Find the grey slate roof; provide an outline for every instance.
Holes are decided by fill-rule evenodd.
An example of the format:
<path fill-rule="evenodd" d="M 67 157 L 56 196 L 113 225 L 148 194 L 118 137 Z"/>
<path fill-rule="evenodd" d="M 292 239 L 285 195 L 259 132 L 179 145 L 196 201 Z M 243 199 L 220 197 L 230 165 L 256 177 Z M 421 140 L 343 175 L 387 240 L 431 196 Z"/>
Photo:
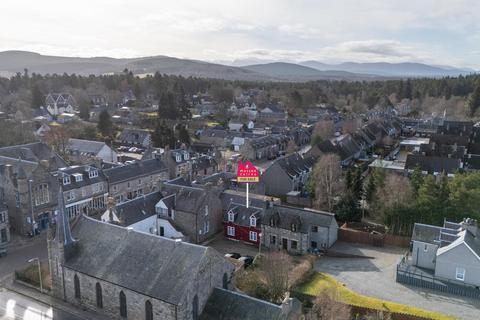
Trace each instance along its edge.
<path fill-rule="evenodd" d="M 315 163 L 314 159 L 311 157 L 306 157 L 304 158 L 297 153 L 295 153 L 288 156 L 281 158 L 276 161 L 279 165 L 290 177 L 294 177 L 299 175 L 304 171 L 308 171 L 312 168 Z"/>
<path fill-rule="evenodd" d="M 205 247 L 182 242 L 178 243 L 172 240 L 143 233 L 95 220 L 85 216 L 80 216 L 72 231 L 77 246 L 72 255 L 65 263 L 66 267 L 76 271 L 167 302 L 176 305 L 180 303 L 186 291 L 197 275 L 199 267 L 205 259 L 210 259 L 206 255 L 214 253 L 213 249 Z"/>
<path fill-rule="evenodd" d="M 442 227 L 436 226 L 417 223 L 415 223 L 413 230 L 412 236 L 412 240 L 422 242 L 434 244 L 439 244 L 438 242 L 440 238 L 440 233 L 442 229 Z"/>
<path fill-rule="evenodd" d="M 153 192 L 122 203 L 116 205 L 113 209 L 120 220 L 122 226 L 128 226 L 143 220 L 155 214 L 155 205 L 159 202 L 162 197 L 161 192 Z"/>
<path fill-rule="evenodd" d="M 59 169 L 59 173 L 63 176 L 62 177 L 66 175 L 70 176 L 70 184 L 63 185 L 63 190 L 67 191 L 80 188 L 82 187 L 91 185 L 97 183 L 106 181 L 106 178 L 102 171 L 92 166 L 85 165 L 83 166 L 73 166 Z M 97 177 L 89 178 L 89 170 L 95 170 L 99 173 Z M 81 174 L 83 178 L 82 177 L 82 181 L 77 182 L 75 179 L 74 174 Z M 106 192 L 106 190 L 102 190 L 102 193 Z"/>
<path fill-rule="evenodd" d="M 38 163 L 41 160 L 48 160 L 52 162 L 53 167 L 57 168 L 66 166 L 66 162 L 53 152 L 46 143 L 38 142 L 26 144 L 0 148 L 0 156 L 7 158 L 20 159 Z"/>
<path fill-rule="evenodd" d="M 448 174 L 454 173 L 461 168 L 461 160 L 457 158 L 453 158 L 428 156 L 409 154 L 406 160 L 405 169 L 414 170 L 418 166 L 422 171 L 426 171 L 430 173 L 438 172 L 439 173 L 444 172 Z"/>
<path fill-rule="evenodd" d="M 230 212 L 234 213 L 234 221 L 233 221 L 236 225 L 245 226 L 250 226 L 250 218 L 253 214 L 257 219 L 257 226 L 260 227 L 262 214 L 263 213 L 263 209 L 250 206 L 247 208 L 245 204 L 231 203 L 228 209 L 224 213 L 224 222 L 228 222 L 228 215 Z"/>
<path fill-rule="evenodd" d="M 142 144 L 146 138 L 150 136 L 150 134 L 148 131 L 139 129 L 133 129 L 127 128 L 122 131 L 122 132 L 117 140 L 122 141 L 126 141 L 127 143 L 136 144 Z"/>
<path fill-rule="evenodd" d="M 280 306 L 239 293 L 218 288 L 215 288 L 207 302 L 201 317 L 200 315 L 200 320 L 287 320 L 287 315 L 282 313 L 282 308 Z"/>
<path fill-rule="evenodd" d="M 167 171 L 168 170 L 163 162 L 157 158 L 152 159 L 148 160 L 135 161 L 134 163 L 105 170 L 104 171 L 105 176 L 107 177 L 110 183 L 116 183 L 154 174 L 157 174 L 163 171 Z"/>
<path fill-rule="evenodd" d="M 333 213 L 324 212 L 311 209 L 304 209 L 278 205 L 274 204 L 272 208 L 268 209 L 265 214 L 264 219 L 262 219 L 262 224 L 270 225 L 271 219 L 273 219 L 275 227 L 290 230 L 292 225 L 295 224 L 298 232 L 304 233 L 308 233 L 311 226 L 315 226 L 330 227 L 333 221 L 335 221 L 335 217 Z"/>
<path fill-rule="evenodd" d="M 67 149 L 71 151 L 76 151 L 89 154 L 94 155 L 98 154 L 101 149 L 106 145 L 104 142 L 100 142 L 96 141 L 88 140 L 77 139 L 71 138 L 68 144 Z"/>

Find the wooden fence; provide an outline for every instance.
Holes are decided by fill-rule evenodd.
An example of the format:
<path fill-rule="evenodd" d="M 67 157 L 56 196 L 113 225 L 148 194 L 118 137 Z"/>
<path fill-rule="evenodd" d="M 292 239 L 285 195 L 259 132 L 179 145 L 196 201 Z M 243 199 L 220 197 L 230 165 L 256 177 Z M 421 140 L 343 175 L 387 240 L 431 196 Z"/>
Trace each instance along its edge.
<path fill-rule="evenodd" d="M 348 228 L 345 224 L 338 230 L 338 240 L 341 241 L 353 243 L 358 243 L 370 245 L 379 246 L 387 245 L 407 248 L 410 244 L 410 238 L 402 236 L 387 234 L 371 233 L 353 229 Z"/>

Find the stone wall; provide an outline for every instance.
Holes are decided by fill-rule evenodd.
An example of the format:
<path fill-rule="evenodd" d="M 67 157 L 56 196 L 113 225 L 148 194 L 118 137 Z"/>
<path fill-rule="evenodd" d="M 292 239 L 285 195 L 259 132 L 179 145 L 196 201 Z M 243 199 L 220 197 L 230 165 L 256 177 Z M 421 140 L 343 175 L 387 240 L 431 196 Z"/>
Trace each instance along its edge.
<path fill-rule="evenodd" d="M 305 234 L 298 232 L 293 232 L 289 230 L 273 227 L 263 224 L 262 227 L 262 245 L 266 248 L 274 250 L 279 250 L 283 249 L 282 245 L 283 239 L 288 239 L 288 243 L 287 252 L 297 254 L 302 254 L 306 253 L 309 247 L 308 238 L 307 234 Z M 291 249 L 291 240 L 297 241 L 297 249 Z M 271 235 L 276 236 L 276 244 L 270 244 Z"/>
<path fill-rule="evenodd" d="M 127 308 L 127 319 L 145 319 L 145 305 L 146 301 L 150 301 L 152 305 L 154 319 L 175 319 L 176 310 L 175 306 L 166 302 L 143 295 L 131 290 L 126 289 L 110 283 L 90 277 L 90 276 L 79 273 L 64 267 L 64 274 L 66 301 L 77 306 L 82 307 L 104 314 L 115 319 L 120 319 L 120 300 L 119 295 L 122 290 L 126 296 Z M 103 308 L 97 307 L 96 298 L 96 283 L 99 282 L 102 288 Z M 75 274 L 78 276 L 80 284 L 80 299 L 75 298 L 74 283 L 74 278 Z"/>

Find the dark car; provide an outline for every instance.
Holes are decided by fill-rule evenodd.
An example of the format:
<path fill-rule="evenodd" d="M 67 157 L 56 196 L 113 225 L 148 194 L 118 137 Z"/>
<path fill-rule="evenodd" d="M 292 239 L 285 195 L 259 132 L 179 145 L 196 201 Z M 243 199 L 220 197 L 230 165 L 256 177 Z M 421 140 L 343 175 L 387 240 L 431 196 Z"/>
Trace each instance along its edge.
<path fill-rule="evenodd" d="M 226 255 L 224 256 L 230 258 L 234 259 L 238 259 L 241 258 L 241 254 L 233 252 L 231 253 L 224 254 Z"/>
<path fill-rule="evenodd" d="M 242 262 L 243 262 L 244 269 L 245 268 L 246 268 L 253 264 L 254 258 L 251 256 L 243 256 L 237 259 Z"/>

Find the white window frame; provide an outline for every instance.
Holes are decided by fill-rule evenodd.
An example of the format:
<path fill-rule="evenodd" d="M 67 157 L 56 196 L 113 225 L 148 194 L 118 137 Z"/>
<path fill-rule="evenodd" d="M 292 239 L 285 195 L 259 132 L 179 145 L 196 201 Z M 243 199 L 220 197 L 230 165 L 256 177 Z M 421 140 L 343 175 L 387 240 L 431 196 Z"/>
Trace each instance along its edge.
<path fill-rule="evenodd" d="M 455 279 L 460 281 L 464 281 L 465 279 L 465 272 L 466 272 L 465 268 L 460 267 L 456 267 L 456 272 Z"/>
<path fill-rule="evenodd" d="M 64 176 L 63 179 L 63 185 L 69 185 L 71 182 L 70 177 L 68 176 Z"/>
<path fill-rule="evenodd" d="M 250 225 L 251 227 L 255 227 L 257 226 L 256 221 L 257 220 L 255 216 L 251 216 L 250 219 Z"/>
<path fill-rule="evenodd" d="M 92 170 L 90 171 L 89 172 L 89 177 L 90 179 L 98 177 L 98 171 L 96 170 Z"/>
<path fill-rule="evenodd" d="M 203 230 L 204 234 L 207 234 L 209 231 L 209 221 L 207 220 L 204 221 L 204 226 Z"/>
<path fill-rule="evenodd" d="M 83 181 L 83 175 L 74 175 L 75 179 L 75 182 L 79 182 Z"/>
<path fill-rule="evenodd" d="M 230 222 L 234 222 L 234 214 L 233 212 L 229 212 L 228 215 L 228 221 Z"/>
<path fill-rule="evenodd" d="M 227 235 L 230 236 L 234 237 L 235 235 L 235 227 L 229 226 L 227 226 Z"/>
<path fill-rule="evenodd" d="M 256 234 L 258 233 L 254 231 L 250 231 L 249 234 L 249 240 L 252 241 L 257 241 L 258 234 Z"/>
<path fill-rule="evenodd" d="M 424 246 L 424 252 L 427 252 L 428 250 L 428 244 L 425 243 Z"/>

